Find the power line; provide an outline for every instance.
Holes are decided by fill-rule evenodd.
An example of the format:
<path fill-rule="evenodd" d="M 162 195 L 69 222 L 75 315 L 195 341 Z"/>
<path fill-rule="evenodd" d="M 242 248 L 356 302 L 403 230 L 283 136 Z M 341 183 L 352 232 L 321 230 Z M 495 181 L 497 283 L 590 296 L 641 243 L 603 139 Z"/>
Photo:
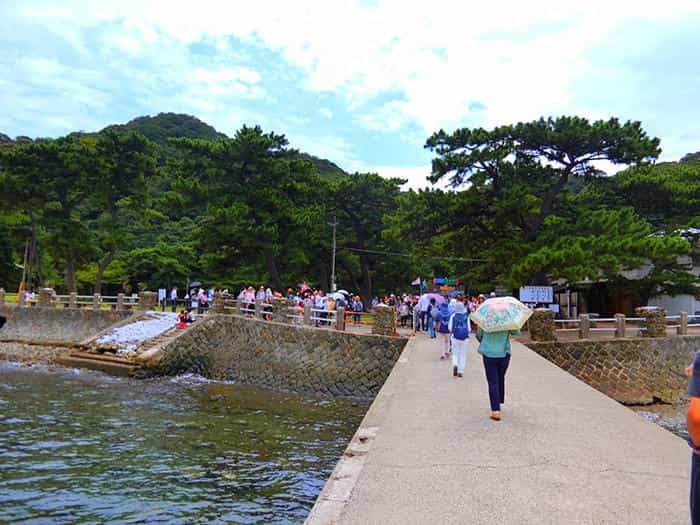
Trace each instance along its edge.
<path fill-rule="evenodd" d="M 337 248 L 355 252 L 402 257 L 414 257 L 417 255 L 404 253 L 373 250 L 354 248 L 341 246 Z M 450 260 L 472 262 L 488 262 L 484 259 L 454 257 L 436 256 L 423 256 L 419 256 L 427 259 L 444 260 Z"/>

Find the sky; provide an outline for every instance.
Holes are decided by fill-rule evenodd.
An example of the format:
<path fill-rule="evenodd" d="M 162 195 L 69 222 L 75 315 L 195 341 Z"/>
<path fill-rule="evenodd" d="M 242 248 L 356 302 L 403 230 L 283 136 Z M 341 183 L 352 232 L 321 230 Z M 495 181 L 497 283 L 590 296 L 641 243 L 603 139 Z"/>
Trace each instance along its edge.
<path fill-rule="evenodd" d="M 388 177 L 406 178 L 410 187 L 426 187 L 432 153 L 424 148 L 427 137 L 441 128 L 449 132 L 462 127 L 491 127 L 550 116 L 577 115 L 592 119 L 640 120 L 648 134 L 661 138 L 662 160 L 676 160 L 686 153 L 700 150 L 700 0 L 590 0 L 583 2 L 529 0 L 409 2 L 405 0 L 323 1 L 198 1 L 100 0 L 78 1 L 0 0 L 0 132 L 11 136 L 56 137 L 78 130 L 93 131 L 143 115 L 171 112 L 192 114 L 230 136 L 245 123 L 286 135 L 292 147 L 333 161 L 347 171 L 372 171 Z"/>

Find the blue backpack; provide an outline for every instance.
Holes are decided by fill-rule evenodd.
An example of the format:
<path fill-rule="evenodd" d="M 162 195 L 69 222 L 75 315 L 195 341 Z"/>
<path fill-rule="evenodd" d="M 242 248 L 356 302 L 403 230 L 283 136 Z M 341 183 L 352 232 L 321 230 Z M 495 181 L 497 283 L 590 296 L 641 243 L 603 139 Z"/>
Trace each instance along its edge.
<path fill-rule="evenodd" d="M 469 335 L 469 328 L 467 322 L 467 318 L 466 314 L 460 313 L 454 314 L 452 336 L 457 340 L 466 340 Z"/>

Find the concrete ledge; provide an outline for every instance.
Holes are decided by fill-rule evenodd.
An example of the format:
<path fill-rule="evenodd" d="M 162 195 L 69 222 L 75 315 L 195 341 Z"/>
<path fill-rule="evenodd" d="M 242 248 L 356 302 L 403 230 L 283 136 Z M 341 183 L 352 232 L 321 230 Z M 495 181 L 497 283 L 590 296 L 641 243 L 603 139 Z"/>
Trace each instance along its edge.
<path fill-rule="evenodd" d="M 56 343 L 63 342 L 78 343 L 113 324 L 130 316 L 131 312 L 103 310 L 27 307 L 23 308 L 5 306 L 0 308 L 0 315 L 7 317 L 7 322 L 0 330 L 0 340 L 23 340 L 29 342 L 49 342 Z"/>
<path fill-rule="evenodd" d="M 353 490 L 365 463 L 366 456 L 369 452 L 383 422 L 387 407 L 397 380 L 396 376 L 401 373 L 401 369 L 409 362 L 411 355 L 415 350 L 417 338 L 411 338 L 406 345 L 401 356 L 397 361 L 383 386 L 366 414 L 320 494 L 305 523 L 307 525 L 325 525 L 338 523 L 345 506 L 349 501 Z"/>

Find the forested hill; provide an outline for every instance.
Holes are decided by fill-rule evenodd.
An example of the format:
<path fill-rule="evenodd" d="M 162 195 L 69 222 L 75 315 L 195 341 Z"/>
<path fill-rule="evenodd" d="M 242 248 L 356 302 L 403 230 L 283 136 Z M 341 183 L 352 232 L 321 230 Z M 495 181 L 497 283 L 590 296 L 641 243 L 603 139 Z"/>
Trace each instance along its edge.
<path fill-rule="evenodd" d="M 161 113 L 155 116 L 144 116 L 136 118 L 123 125 L 115 125 L 109 126 L 105 129 L 116 129 L 132 131 L 137 131 L 150 140 L 160 145 L 163 149 L 164 154 L 169 157 L 178 155 L 178 150 L 167 140 L 171 138 L 185 138 L 211 140 L 222 138 L 229 138 L 225 134 L 218 131 L 213 127 L 193 116 L 174 113 Z M 328 179 L 336 179 L 348 175 L 345 171 L 329 160 L 319 158 L 307 153 L 300 152 L 299 157 L 311 163 L 316 173 Z"/>
<path fill-rule="evenodd" d="M 168 158 L 177 157 L 180 153 L 178 149 L 168 141 L 172 138 L 183 138 L 213 140 L 221 138 L 229 138 L 225 134 L 218 131 L 213 127 L 197 118 L 190 115 L 169 112 L 159 114 L 155 116 L 144 116 L 138 117 L 124 124 L 115 124 L 108 126 L 98 133 L 108 130 L 127 131 L 136 131 L 157 144 L 161 148 L 158 155 L 162 164 Z M 349 174 L 330 160 L 319 158 L 308 153 L 300 152 L 298 157 L 311 163 L 315 172 L 326 179 L 336 180 Z M 16 142 L 23 142 L 32 141 L 27 137 L 17 137 L 14 142 L 8 135 L 0 133 L 0 145 Z"/>
<path fill-rule="evenodd" d="M 220 138 L 226 138 L 225 134 L 219 133 L 216 129 L 195 117 L 186 114 L 166 113 L 161 113 L 155 116 L 142 116 L 134 119 L 125 124 L 110 125 L 104 130 L 111 129 L 134 131 L 139 132 L 150 140 L 166 148 L 171 147 L 167 139 L 174 138 L 186 138 L 212 140 Z"/>

